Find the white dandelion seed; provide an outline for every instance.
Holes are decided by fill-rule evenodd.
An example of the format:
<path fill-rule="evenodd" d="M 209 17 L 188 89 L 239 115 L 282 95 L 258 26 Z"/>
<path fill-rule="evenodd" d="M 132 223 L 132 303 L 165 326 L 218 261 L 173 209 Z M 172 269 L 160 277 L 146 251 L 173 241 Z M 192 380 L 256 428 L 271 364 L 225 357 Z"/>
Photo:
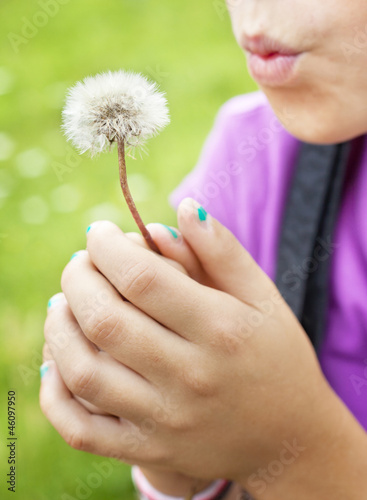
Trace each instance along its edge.
<path fill-rule="evenodd" d="M 127 145 L 139 146 L 156 134 L 169 123 L 169 118 L 166 99 L 163 93 L 159 92 L 157 84 L 147 80 L 143 75 L 124 71 L 118 71 L 99 74 L 93 77 L 88 77 L 74 86 L 69 90 L 63 114 L 63 128 L 67 137 L 81 153 L 88 151 L 93 155 L 107 149 L 111 143 L 124 140 Z"/>
<path fill-rule="evenodd" d="M 63 119 L 62 127 L 68 140 L 73 144 L 80 153 L 88 151 L 92 156 L 108 149 L 113 143 L 117 143 L 121 187 L 129 208 L 143 235 L 150 247 L 159 254 L 160 252 L 144 225 L 136 208 L 127 183 L 125 156 L 125 146 L 140 147 L 150 138 L 155 135 L 169 123 L 169 117 L 166 98 L 158 89 L 157 84 L 149 81 L 143 75 L 124 71 L 118 71 L 99 74 L 93 77 L 87 77 L 69 90 L 62 115 Z"/>

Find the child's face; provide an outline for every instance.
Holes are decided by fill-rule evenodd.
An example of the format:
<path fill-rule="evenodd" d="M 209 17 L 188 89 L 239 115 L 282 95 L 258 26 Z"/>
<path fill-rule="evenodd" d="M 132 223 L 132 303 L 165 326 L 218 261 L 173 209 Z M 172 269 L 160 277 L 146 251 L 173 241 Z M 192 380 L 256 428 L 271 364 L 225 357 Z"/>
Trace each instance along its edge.
<path fill-rule="evenodd" d="M 266 95 L 279 118 L 293 135 L 304 141 L 320 143 L 331 143 L 343 141 L 367 132 L 367 0 L 227 0 L 235 36 L 240 46 L 246 51 L 250 72 Z"/>

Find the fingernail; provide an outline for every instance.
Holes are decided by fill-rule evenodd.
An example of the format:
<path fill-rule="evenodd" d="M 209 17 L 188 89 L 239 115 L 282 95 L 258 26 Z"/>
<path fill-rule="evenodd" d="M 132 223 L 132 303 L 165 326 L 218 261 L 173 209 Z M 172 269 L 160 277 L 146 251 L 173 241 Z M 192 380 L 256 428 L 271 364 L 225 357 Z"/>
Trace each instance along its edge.
<path fill-rule="evenodd" d="M 178 239 L 178 233 L 172 228 L 164 224 L 160 224 L 163 226 L 172 234 L 175 239 Z"/>
<path fill-rule="evenodd" d="M 197 209 L 198 212 L 198 216 L 200 221 L 205 221 L 207 219 L 207 215 L 208 215 L 205 209 L 201 206 Z"/>
<path fill-rule="evenodd" d="M 59 303 L 62 299 L 63 298 L 63 294 L 61 293 L 57 293 L 59 294 L 56 294 L 49 299 L 47 307 L 49 309 L 57 303 Z"/>
<path fill-rule="evenodd" d="M 194 199 L 189 197 L 182 200 L 183 206 L 183 210 L 187 210 L 188 215 L 199 221 L 200 227 L 208 229 L 210 226 L 210 216 L 206 210 Z"/>
<path fill-rule="evenodd" d="M 49 362 L 45 361 L 40 367 L 40 374 L 42 380 L 43 378 L 49 370 L 50 367 Z"/>
<path fill-rule="evenodd" d="M 88 226 L 86 230 L 86 234 L 88 234 L 94 225 L 95 224 L 94 222 L 92 223 Z"/>

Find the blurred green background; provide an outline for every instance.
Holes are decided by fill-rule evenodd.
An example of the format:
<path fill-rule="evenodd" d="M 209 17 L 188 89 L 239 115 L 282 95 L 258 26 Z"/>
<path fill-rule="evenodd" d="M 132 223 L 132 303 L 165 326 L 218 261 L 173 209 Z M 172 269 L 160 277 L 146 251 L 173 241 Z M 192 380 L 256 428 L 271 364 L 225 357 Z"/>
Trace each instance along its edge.
<path fill-rule="evenodd" d="M 0 495 L 2 499 L 12 494 L 6 490 L 6 394 L 9 389 L 17 390 L 17 488 L 15 497 L 23 499 L 133 499 L 134 495 L 128 467 L 116 463 L 109 477 L 96 482 L 84 495 L 77 489 L 104 459 L 70 449 L 42 415 L 38 403 L 39 373 L 46 305 L 49 297 L 60 290 L 60 273 L 74 251 L 85 247 L 85 229 L 91 221 L 102 218 L 111 219 L 127 231 L 136 230 L 119 188 L 116 153 L 105 154 L 93 160 L 76 155 L 66 142 L 60 130 L 60 116 L 66 89 L 76 81 L 96 72 L 123 68 L 141 72 L 156 80 L 167 94 L 172 122 L 159 136 L 148 143 L 149 156 L 128 161 L 130 186 L 144 221 L 176 225 L 175 213 L 167 201 L 168 194 L 195 165 L 202 145 L 220 105 L 232 96 L 255 88 L 246 71 L 244 57 L 233 39 L 223 0 L 187 0 L 183 2 L 168 0 L 88 0 L 1 0 L 0 11 L 1 52 L 0 63 L 0 191 L 1 226 L 0 231 L 1 293 L 0 317 L 1 333 L 1 400 Z"/>

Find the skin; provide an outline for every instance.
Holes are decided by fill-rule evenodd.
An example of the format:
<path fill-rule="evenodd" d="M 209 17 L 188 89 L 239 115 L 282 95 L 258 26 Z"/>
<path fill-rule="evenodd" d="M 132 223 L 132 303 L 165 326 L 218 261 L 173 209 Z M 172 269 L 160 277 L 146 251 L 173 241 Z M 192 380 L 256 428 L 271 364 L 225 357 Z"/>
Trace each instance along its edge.
<path fill-rule="evenodd" d="M 196 477 L 209 481 L 217 477 L 231 478 L 256 495 L 259 489 L 250 478 L 279 458 L 284 441 L 302 449 L 297 460 L 258 497 L 271 500 L 281 494 L 283 498 L 332 498 L 354 499 L 362 486 L 366 487 L 367 441 L 364 431 L 332 391 L 321 373 L 315 354 L 306 335 L 273 284 L 229 231 L 209 215 L 205 222 L 198 220 L 196 201 L 187 198 L 180 205 L 177 216 L 182 242 L 175 241 L 177 260 L 185 260 L 193 275 L 212 286 L 201 284 L 164 259 L 126 237 L 118 227 L 107 221 L 95 222 L 87 237 L 87 249 L 69 262 L 62 275 L 63 296 L 49 310 L 45 326 L 45 338 L 54 360 L 42 381 L 40 402 L 43 412 L 65 440 L 74 448 L 117 458 L 127 463 L 137 464 L 154 476 L 154 471 L 173 471 L 185 477 Z M 87 409 L 73 394 L 110 414 L 98 415 Z M 147 418 L 153 427 L 148 439 L 139 438 Z"/>
<path fill-rule="evenodd" d="M 163 255 L 159 257 L 149 250 L 138 234 L 125 234 L 110 222 L 97 222 L 88 234 L 87 248 L 66 266 L 62 279 L 63 295 L 49 310 L 45 326 L 45 355 L 50 367 L 41 384 L 40 403 L 45 414 L 64 439 L 75 448 L 117 458 L 131 464 L 138 464 L 155 487 L 166 494 L 184 496 L 197 477 L 201 488 L 218 476 L 232 479 L 260 500 L 359 499 L 367 487 L 367 435 L 345 406 L 335 395 L 322 374 L 315 355 L 303 330 L 270 281 L 232 235 L 209 215 L 207 222 L 198 221 L 195 202 L 186 199 L 178 209 L 178 240 L 157 223 L 148 226 Z M 363 33 L 367 24 L 367 6 L 364 0 L 328 0 L 324 2 L 291 0 L 230 0 L 228 4 L 235 36 L 240 45 L 243 36 L 265 35 L 302 53 L 298 60 L 294 80 L 283 87 L 262 87 L 278 117 L 292 134 L 302 140 L 319 143 L 339 142 L 367 133 L 367 107 L 365 103 L 367 47 L 360 51 L 355 43 L 355 27 Z M 299 456 L 274 479 L 267 470 L 284 453 L 284 443 L 295 443 L 303 449 Z M 256 480 L 261 477 L 267 487 L 263 492 Z M 234 489 L 228 497 L 238 500 L 239 492 Z M 153 430 L 144 431 L 147 421 Z"/>
<path fill-rule="evenodd" d="M 365 70 L 367 63 L 367 5 L 365 0 L 353 0 L 346 2 L 342 0 L 307 0 L 228 0 L 227 4 L 231 19 L 235 37 L 240 46 L 244 35 L 249 37 L 263 35 L 275 40 L 301 54 L 295 69 L 296 73 L 294 81 L 278 88 L 259 85 L 264 92 L 278 117 L 291 134 L 304 141 L 318 143 L 332 143 L 341 142 L 366 133 L 367 129 L 367 106 L 365 96 L 367 85 L 367 74 Z"/>

